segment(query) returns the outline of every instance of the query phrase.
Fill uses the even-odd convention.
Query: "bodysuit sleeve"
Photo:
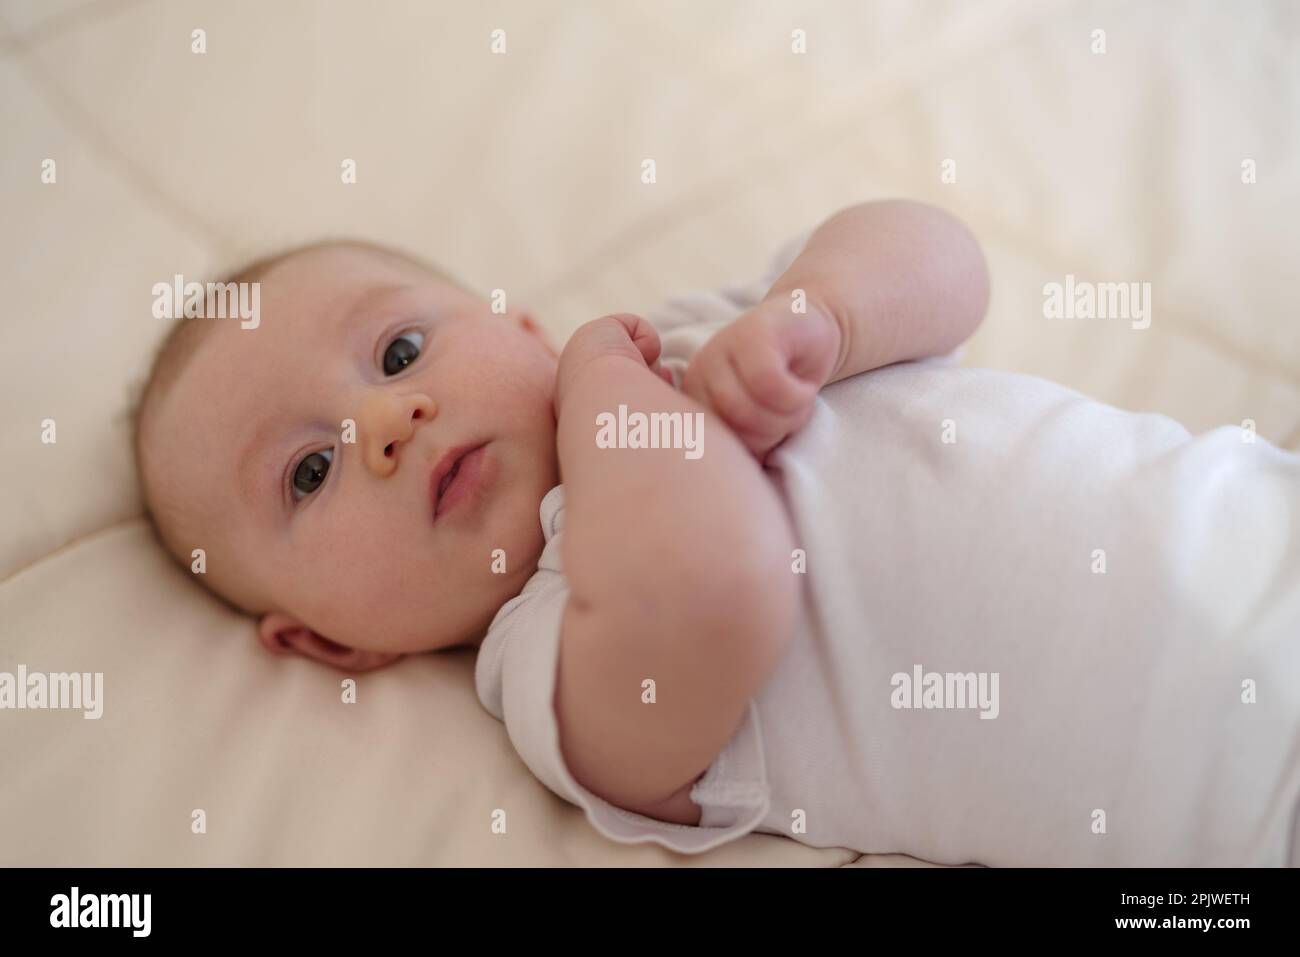
[[[582,809],[591,825],[608,839],[622,843],[654,842],[680,853],[692,854],[706,851],[749,833],[763,820],[770,802],[757,707],[751,702],[734,736],[690,792],[690,798],[703,809],[699,826],[663,822],[616,806],[586,789],[569,772],[560,747],[559,728],[553,705],[564,609],[569,595],[560,560],[563,516],[563,486],[557,486],[542,500],[541,513],[546,541],[538,569],[519,596],[500,608],[479,650],[475,671],[476,689],[483,705],[504,724],[510,741],[527,767],[553,794]]]

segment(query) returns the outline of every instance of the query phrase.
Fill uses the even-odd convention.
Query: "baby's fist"
[[[682,390],[718,415],[760,461],[787,436],[803,426],[811,415],[816,395],[832,373],[841,343],[841,334],[835,320],[818,309],[796,315],[779,299],[766,301],[719,332],[696,352],[683,377]]]
[[[582,370],[594,361],[613,357],[631,360],[663,378],[671,385],[672,380],[666,369],[662,368],[658,362],[661,346],[657,330],[646,320],[629,312],[609,315],[587,322],[575,331],[563,349],[557,370],[556,399],[557,411],[562,405],[563,397]]]

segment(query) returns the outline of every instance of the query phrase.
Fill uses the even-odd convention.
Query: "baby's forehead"
[[[332,299],[349,290],[362,291],[365,286],[392,283],[424,284],[439,281],[435,274],[396,254],[379,249],[347,243],[340,243],[309,247],[290,254],[279,260],[256,279],[262,287],[262,296],[284,300],[291,296],[290,303],[312,295],[328,295]],[[285,310],[292,315],[294,310]]]
[[[445,308],[472,308],[482,301],[481,296],[458,281],[432,267],[391,249],[348,242],[342,242],[302,249],[276,262],[258,277],[263,315],[273,330],[267,339],[278,338],[274,332],[298,334],[305,324],[312,325],[335,318],[342,322],[375,314],[385,307],[404,309],[417,301],[441,303]]]
[[[260,320],[254,328],[244,328],[240,322],[208,319],[183,319],[175,321],[209,323],[168,401],[169,431],[185,430],[189,445],[227,444],[247,431],[250,423],[272,416],[285,391],[310,386],[313,370],[351,339],[365,336],[365,316],[403,311],[413,294],[422,296],[430,286],[436,287],[435,299],[459,302],[476,298],[453,283],[446,283],[436,272],[384,250],[346,244],[333,244],[297,251],[277,261],[254,279],[260,284]]]

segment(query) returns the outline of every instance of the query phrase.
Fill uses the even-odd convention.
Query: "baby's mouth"
[[[439,483],[437,494],[437,501],[440,502],[445,492],[447,487],[458,472],[460,464],[460,459],[453,466],[451,471],[446,474]]]
[[[478,486],[484,452],[487,443],[463,446],[451,450],[442,457],[431,478],[433,509],[433,521],[437,521],[440,516],[471,494]]]

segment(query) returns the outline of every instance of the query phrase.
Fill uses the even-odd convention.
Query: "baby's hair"
[[[142,442],[142,423],[149,411],[164,398],[181,376],[214,324],[206,321],[177,321],[157,348],[141,387],[129,410],[130,436],[133,458],[139,480],[144,514],[158,543],[185,571],[189,572],[189,558],[176,546],[168,541],[165,532],[166,516],[159,517],[159,505],[147,483]],[[220,281],[229,285],[258,282],[277,266],[293,257],[315,251],[333,248],[353,248],[400,260],[424,270],[465,291],[473,293],[466,285],[429,263],[403,250],[362,240],[346,239],[327,239],[294,247],[250,261],[226,274]],[[208,584],[209,590],[234,610],[247,614],[255,613]]]

